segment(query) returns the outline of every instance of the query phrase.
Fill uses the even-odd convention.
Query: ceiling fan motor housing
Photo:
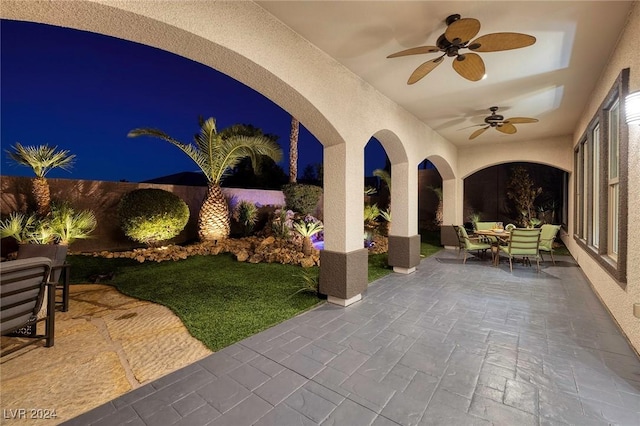
[[[494,127],[500,124],[504,121],[504,117],[501,115],[495,114],[489,115],[491,116],[486,117],[484,121],[488,124]]]

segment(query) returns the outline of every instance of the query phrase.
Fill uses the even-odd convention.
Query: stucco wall
[[[574,232],[572,220],[565,243],[578,262],[597,293],[609,310],[637,351],[640,352],[640,319],[633,316],[633,303],[640,303],[640,239],[636,225],[640,222],[640,160],[640,125],[629,126],[628,200],[627,285],[625,290],[587,253],[576,244],[571,236]],[[638,49],[640,42],[640,4],[636,2],[626,26],[617,45],[610,58],[608,66],[604,69],[600,79],[581,115],[580,120],[573,137],[573,147],[578,143],[586,128],[623,68],[630,68],[629,92],[640,90],[640,53]],[[570,180],[570,200],[573,200],[573,181]],[[573,208],[569,213],[569,218],[573,217]]]

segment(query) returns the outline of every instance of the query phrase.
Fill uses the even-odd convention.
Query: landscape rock
[[[202,242],[191,244],[186,246],[172,245],[162,247],[140,248],[123,252],[114,252],[102,251],[89,254],[95,257],[116,258],[130,258],[142,263],[146,261],[153,261],[157,262],[182,260],[195,255],[217,255],[221,253],[232,253],[239,262],[261,263],[261,262],[299,265],[305,268],[320,265],[320,251],[313,248],[311,256],[305,257],[302,251],[302,242],[300,238],[285,239],[276,237],[272,235],[265,238],[254,236],[242,238],[232,238],[215,242]],[[388,237],[375,234],[373,238],[373,243],[368,251],[373,254],[388,252]]]

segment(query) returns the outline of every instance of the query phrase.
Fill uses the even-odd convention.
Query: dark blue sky
[[[187,156],[167,142],[147,137],[126,138],[130,129],[142,127],[158,128],[182,142],[191,142],[199,129],[198,116],[217,118],[218,130],[233,124],[250,124],[278,137],[283,150],[283,160],[279,163],[287,174],[290,115],[268,99],[239,82],[213,69],[185,58],[147,46],[93,33],[26,22],[2,20],[0,24],[0,115],[2,155],[0,171],[3,175],[34,176],[29,168],[13,165],[4,151],[17,142],[26,145],[46,144],[69,150],[78,157],[72,171],[53,170],[48,177],[117,181],[122,179],[135,182],[184,171],[198,170]],[[299,176],[306,164],[322,162],[322,145],[301,125],[299,143]],[[371,170],[384,167],[384,151],[375,139],[367,145],[365,159],[366,175],[371,175]]]

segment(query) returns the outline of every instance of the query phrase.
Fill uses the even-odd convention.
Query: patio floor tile
[[[423,260],[418,270],[411,275],[392,274],[369,285],[362,301],[345,308],[326,304],[238,343],[68,422],[68,424],[170,423],[196,425],[335,425],[366,426],[531,424],[636,425],[640,422],[640,362],[570,257],[559,257],[556,267],[545,261],[539,274],[532,268],[516,265],[512,274],[506,266],[492,267],[489,261],[470,261],[465,265],[449,250]]]

